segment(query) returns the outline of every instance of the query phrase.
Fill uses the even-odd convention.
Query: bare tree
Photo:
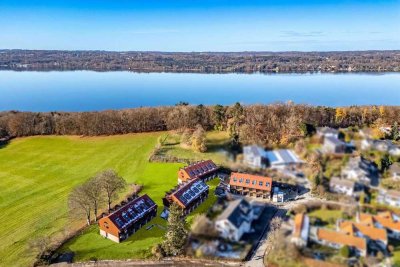
[[[118,176],[116,172],[113,170],[107,170],[101,173],[100,173],[98,177],[99,177],[101,186],[105,193],[108,206],[108,212],[110,212],[111,208],[111,204],[113,200],[117,197],[118,193],[122,191],[126,186],[126,182],[122,177]]]
[[[95,220],[97,222],[97,218],[99,206],[104,200],[104,192],[103,192],[101,176],[97,175],[86,182],[87,184],[87,195],[89,198],[91,202],[93,209]]]
[[[87,225],[90,225],[91,219],[91,215],[92,201],[88,195],[89,190],[89,186],[87,182],[83,184],[74,188],[70,194],[69,196],[68,203],[69,208],[71,213],[75,215],[84,215],[86,219]]]

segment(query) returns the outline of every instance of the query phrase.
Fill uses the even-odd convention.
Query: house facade
[[[218,172],[219,168],[212,160],[205,160],[207,161],[202,161],[194,163],[190,165],[186,166],[178,171],[178,183],[181,183],[189,181],[189,180],[198,178],[204,181],[208,181],[218,176]]]
[[[130,201],[112,213],[100,219],[98,223],[101,235],[113,241],[118,243],[126,239],[137,231],[157,215],[157,206],[153,200],[147,195],[144,195]]]
[[[328,127],[317,127],[317,135],[321,137],[329,137],[338,138],[339,136],[339,131],[336,129]]]
[[[341,176],[343,179],[347,179],[355,181],[363,184],[370,187],[372,181],[376,181],[379,176],[377,167],[374,163],[361,157],[355,157],[349,159],[349,161],[345,167],[341,171]]]
[[[330,180],[329,184],[329,188],[330,192],[341,194],[344,194],[348,196],[353,196],[353,194],[355,191],[356,187],[356,183],[354,181],[338,178],[340,177],[332,177]]]
[[[233,172],[230,177],[229,184],[229,188],[232,193],[248,196],[271,199],[272,183],[272,178],[258,175],[254,175],[248,174],[243,173]]]
[[[335,137],[327,136],[329,137],[325,137],[324,140],[322,150],[324,153],[335,154],[342,154],[346,152],[347,145],[346,144],[346,143],[339,139]]]
[[[310,228],[310,223],[308,215],[307,215],[303,213],[299,213],[301,214],[296,214],[294,220],[292,236],[291,242],[295,244],[295,245],[299,247],[303,247],[307,246]]]
[[[244,146],[243,149],[243,162],[247,165],[254,168],[265,168],[267,165],[267,155],[265,150],[261,147],[254,145],[250,146]]]
[[[400,180],[400,163],[396,162],[397,163],[394,163],[390,166],[389,171],[390,177],[395,180]]]
[[[253,211],[252,205],[244,199],[238,199],[229,203],[225,210],[216,218],[215,223],[215,227],[220,237],[232,241],[238,242],[244,234],[250,232],[252,222],[255,218]]]
[[[178,186],[166,193],[165,197],[163,198],[164,210],[165,218],[168,217],[168,211],[171,204],[174,203],[181,207],[183,211],[183,215],[187,215],[191,212],[207,199],[209,191],[209,186],[202,180],[198,178],[190,180],[187,182],[179,184]]]
[[[363,139],[361,143],[361,148],[364,150],[372,149],[375,150],[382,152],[386,152],[393,156],[400,156],[400,147],[389,140],[379,140],[367,139]]]
[[[380,190],[377,199],[377,201],[382,204],[387,205],[394,207],[400,207],[400,191],[392,190]]]

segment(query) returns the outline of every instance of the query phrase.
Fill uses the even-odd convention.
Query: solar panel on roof
[[[287,150],[280,150],[279,153],[282,158],[285,162],[293,162],[294,160],[290,154],[289,154]]]
[[[278,160],[278,159],[275,154],[275,153],[271,151],[267,151],[269,152],[266,152],[266,154],[270,162],[273,162]]]

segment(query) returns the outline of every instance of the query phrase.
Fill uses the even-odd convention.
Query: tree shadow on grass
[[[0,140],[0,149],[2,149],[6,147],[6,145],[7,147],[9,143],[9,139],[5,140]]]

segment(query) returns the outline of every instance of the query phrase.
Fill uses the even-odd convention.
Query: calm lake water
[[[128,108],[143,106],[173,105],[180,101],[184,101],[193,104],[231,104],[239,101],[244,104],[282,102],[291,100],[297,103],[332,106],[374,104],[400,105],[400,73],[376,74],[275,74],[271,75],[259,74],[198,74],[176,73],[149,73],[76,71],[58,72],[26,72],[0,71],[0,110],[47,111],[81,111]]]

